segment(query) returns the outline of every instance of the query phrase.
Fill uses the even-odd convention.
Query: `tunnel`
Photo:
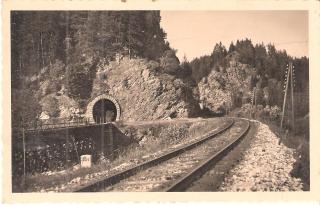
[[[112,96],[111,96],[107,94],[102,94],[100,95],[95,97],[91,100],[88,103],[85,115],[89,122],[94,123],[103,123],[108,122],[119,121],[121,116],[121,111],[119,102]]]
[[[109,122],[116,121],[117,117],[117,108],[115,104],[110,100],[106,99],[99,99],[94,105],[92,111],[93,120],[97,123],[104,123]]]

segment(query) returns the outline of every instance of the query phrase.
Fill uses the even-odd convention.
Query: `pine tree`
[[[171,49],[165,41],[166,37],[166,34],[160,26],[161,17],[160,15],[160,11],[147,11],[149,12],[145,12],[145,42],[143,56],[149,59],[151,59],[155,60],[162,56],[163,52]]]
[[[236,49],[232,41],[231,43],[228,50],[228,54],[234,52]]]
[[[245,64],[254,65],[254,51],[255,53],[254,47],[250,39],[246,39],[239,41],[238,39],[235,48],[236,46],[236,51],[239,53],[240,57],[240,61]]]
[[[142,11],[128,11],[129,15],[128,24],[127,43],[129,51],[129,56],[131,57],[135,57],[142,56],[143,52],[145,36],[145,32],[146,32],[144,25],[144,16]]]
[[[213,60],[213,65],[210,66],[215,66],[221,64],[221,63],[226,55],[227,55],[227,51],[225,47],[223,46],[221,42],[218,43],[220,44],[216,44],[212,53],[211,56]]]
[[[189,62],[185,54],[184,53],[183,59],[181,63],[181,67],[182,69],[181,74],[182,78],[186,78],[192,74],[192,70]]]
[[[257,70],[257,74],[260,75],[264,75],[264,69],[266,66],[267,56],[267,52],[264,45],[262,44],[256,44],[255,47],[255,56],[254,65]]]

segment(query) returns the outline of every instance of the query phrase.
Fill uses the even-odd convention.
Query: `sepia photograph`
[[[11,11],[10,21],[11,31],[11,125],[12,192],[168,192],[265,192],[310,191],[309,141],[309,69],[308,46],[308,11],[203,11],[111,10],[91,11]]]
[[[286,196],[315,196],[319,190],[314,180],[319,176],[319,163],[315,157],[319,143],[315,138],[315,85],[315,53],[320,44],[316,39],[315,23],[311,20],[317,16],[320,21],[320,10],[283,4],[276,10],[276,2],[265,7],[253,6],[234,7],[209,4],[207,9],[193,3],[182,8],[154,1],[139,7],[126,1],[119,1],[122,6],[116,6],[84,7],[84,3],[67,2],[68,6],[42,6],[5,4],[3,24],[6,29],[3,36],[4,52],[4,89],[2,97],[6,100],[3,110],[4,136],[3,140],[4,194],[7,200],[36,201],[66,199],[68,193],[73,201],[113,200],[144,199],[148,202],[156,194],[168,192],[185,192],[187,201],[203,196],[215,196],[220,199],[230,195],[229,199],[260,199],[257,194],[273,194],[282,200]],[[159,200],[178,199],[172,194],[157,196]],[[115,195],[124,192],[129,197]]]

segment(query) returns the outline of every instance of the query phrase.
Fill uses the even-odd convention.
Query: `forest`
[[[47,120],[51,122],[69,122],[83,119],[87,123],[85,113],[89,102],[97,96],[103,94],[112,96],[119,101],[122,117],[119,124],[126,120],[135,122],[146,120],[171,119],[175,118],[229,116],[254,118],[277,128],[274,133],[280,136],[290,129],[289,146],[297,148],[297,154],[301,154],[295,165],[296,173],[309,181],[309,57],[292,57],[284,50],[277,49],[273,42],[256,43],[249,39],[236,39],[228,45],[224,45],[220,42],[212,42],[212,53],[188,60],[186,56],[180,61],[176,55],[177,51],[168,43],[166,31],[161,27],[161,11],[11,11],[11,114],[13,137],[12,150],[20,150],[22,143],[14,143],[30,124],[36,128]],[[279,129],[286,79],[286,71],[290,61],[294,67],[294,79],[293,96],[295,100],[294,110],[296,123],[292,128],[288,120],[284,123],[285,129]],[[291,103],[287,100],[286,119],[290,119]],[[251,114],[259,111],[260,115],[252,116]],[[253,104],[253,92],[256,100]],[[63,157],[63,152],[57,152]],[[242,113],[250,113],[249,116]]]
[[[160,26],[161,17],[159,11],[79,11],[75,12],[69,11],[11,11],[11,55],[12,59],[11,64],[11,85],[13,89],[12,95],[13,113],[13,118],[27,121],[35,118],[40,112],[34,112],[40,109],[37,103],[41,97],[36,91],[39,89],[40,83],[43,79],[49,79],[48,92],[56,92],[60,90],[62,85],[65,85],[69,96],[79,101],[88,99],[90,95],[91,89],[97,66],[101,62],[108,62],[114,59],[116,53],[126,53],[133,58],[146,58],[150,60],[158,60],[166,50],[170,49],[169,43],[166,40],[166,34]],[[52,106],[56,106],[53,99],[47,100]],[[23,110],[24,116],[19,116],[19,110]]]
[[[18,86],[18,81],[14,81],[20,74],[24,76],[30,76],[38,73],[45,67],[53,64],[58,60],[73,67],[77,67],[85,59],[92,58],[92,62],[96,62],[103,58],[107,60],[113,59],[115,54],[128,49],[130,56],[143,57],[150,59],[158,59],[162,55],[164,51],[170,49],[169,45],[165,40],[167,35],[160,26],[160,11],[128,11],[124,12],[118,11],[94,11],[72,12],[62,11],[40,12],[22,11],[16,12],[11,12],[11,25],[12,63],[13,85]]]
[[[11,74],[13,122],[29,121],[37,118],[41,112],[41,105],[37,102],[44,100],[47,108],[42,108],[50,111],[50,116],[58,117],[58,106],[55,99],[51,97],[44,98],[49,94],[66,89],[66,95],[84,106],[90,97],[98,65],[107,64],[115,59],[116,55],[123,54],[127,55],[131,58],[141,58],[160,63],[164,67],[164,71],[187,82],[189,86],[196,90],[199,82],[214,71],[224,76],[232,60],[255,70],[249,74],[250,80],[250,90],[257,87],[257,103],[264,106],[268,105],[281,107],[283,102],[283,89],[285,78],[286,65],[291,60],[295,67],[295,94],[300,105],[295,108],[298,116],[302,117],[309,112],[308,100],[309,80],[308,57],[295,58],[287,54],[285,50],[277,50],[272,43],[265,44],[261,43],[254,45],[250,39],[241,39],[231,42],[227,49],[221,42],[214,45],[211,54],[196,58],[188,61],[185,57],[181,64],[175,54],[176,50],[170,47],[169,43],[166,39],[166,33],[160,26],[161,18],[160,11],[41,11],[11,11],[11,18]],[[242,106],[243,97],[236,92],[232,100],[233,108]],[[40,83],[42,87],[44,81],[48,82],[44,91],[39,93]],[[225,85],[232,82],[224,82]]]
[[[213,70],[222,73],[226,73],[226,69],[230,66],[230,62],[231,58],[237,62],[250,67],[253,68],[254,72],[250,73],[250,91],[255,87],[257,88],[257,104],[266,105],[276,105],[281,107],[283,103],[283,94],[285,82],[285,73],[289,62],[293,62],[295,77],[294,90],[297,100],[301,103],[299,107],[296,108],[299,116],[304,116],[309,112],[308,103],[309,103],[308,99],[303,99],[309,93],[309,59],[305,57],[298,58],[288,55],[285,50],[277,50],[272,43],[265,45],[263,43],[254,45],[250,39],[245,39],[241,40],[237,40],[236,43],[231,42],[229,47],[227,50],[220,42],[215,45],[211,54],[197,58],[189,62],[186,59],[182,64],[185,68],[191,70],[192,79],[198,84],[203,77],[207,76]],[[268,93],[269,99],[263,99],[264,94]]]

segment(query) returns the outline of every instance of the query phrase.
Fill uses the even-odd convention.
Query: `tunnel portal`
[[[111,122],[116,120],[117,112],[117,110],[115,104],[111,101],[107,99],[101,99],[94,104],[92,113],[94,121],[97,123],[102,123]]]
[[[86,113],[86,117],[92,122],[99,123],[103,123],[115,121],[119,121],[120,119],[120,106],[118,102],[112,97],[108,95],[104,94],[99,96],[95,98],[88,104]]]

